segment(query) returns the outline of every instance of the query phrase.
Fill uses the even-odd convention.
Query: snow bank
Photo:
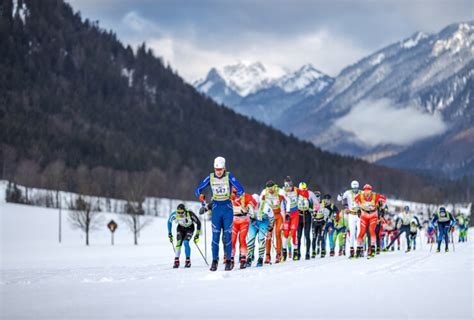
[[[1,203],[0,208],[1,254],[0,285],[1,299],[0,318],[7,319],[295,319],[472,319],[473,313],[472,277],[473,273],[472,229],[468,243],[456,244],[455,252],[434,254],[424,242],[419,243],[416,251],[406,254],[401,251],[385,253],[371,260],[349,260],[344,257],[319,258],[309,261],[288,261],[282,264],[224,272],[221,265],[216,273],[211,273],[192,244],[192,269],[172,269],[173,251],[167,239],[166,218],[153,218],[153,224],[141,233],[138,246],[132,246],[132,235],[120,222],[120,215],[104,213],[104,222],[111,218],[119,222],[114,246],[110,246],[110,235],[105,226],[91,236],[91,247],[84,246],[80,232],[71,229],[67,223],[63,223],[63,243],[58,245],[57,236],[58,210],[13,204]],[[204,236],[199,244],[204,250]],[[208,247],[210,242],[208,222]]]

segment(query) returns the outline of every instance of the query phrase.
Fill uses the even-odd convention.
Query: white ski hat
[[[359,188],[359,182],[357,180],[353,180],[351,183],[351,188],[355,189]]]
[[[216,158],[215,157],[214,164],[214,168],[217,169],[224,169],[225,167],[225,158],[224,158],[220,156]]]

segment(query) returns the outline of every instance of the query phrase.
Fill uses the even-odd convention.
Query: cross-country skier
[[[274,213],[271,207],[265,202],[260,202],[257,210],[250,212],[250,225],[249,229],[247,242],[248,250],[248,256],[246,266],[250,267],[254,259],[255,241],[258,235],[259,251],[259,256],[256,267],[261,267],[263,264],[263,259],[265,252],[267,233],[272,232],[274,224]],[[255,194],[254,197],[255,201],[259,200],[259,196]]]
[[[392,240],[397,241],[398,250],[400,250],[400,238],[396,236],[398,235],[398,230],[392,217],[388,217],[386,220],[386,224],[385,229],[387,232],[387,243],[390,243]],[[391,250],[388,246],[388,245],[384,247],[384,251],[388,251],[389,249],[394,252],[394,246],[391,247]]]
[[[260,202],[265,202],[273,209],[275,221],[273,231],[274,229],[276,244],[276,254],[275,263],[279,263],[281,259],[282,241],[282,232],[283,218],[281,210],[282,204],[284,200],[283,196],[279,194],[279,187],[273,180],[267,181],[264,191],[263,189],[260,196]],[[273,232],[269,232],[267,236],[266,247],[266,252],[265,263],[268,264],[271,262],[271,258],[272,238]]]
[[[180,263],[180,258],[181,248],[184,242],[186,259],[185,262],[185,268],[191,267],[191,259],[190,261],[191,249],[188,241],[192,238],[195,229],[194,224],[197,224],[197,229],[194,241],[197,245],[199,238],[201,227],[201,223],[199,219],[196,214],[191,211],[186,209],[184,204],[179,204],[176,210],[171,213],[169,217],[167,226],[168,228],[168,237],[171,243],[173,243],[172,224],[173,221],[177,223],[176,234],[175,259],[174,263],[173,268],[178,268]]]
[[[283,240],[282,260],[285,261],[287,258],[288,238],[291,234],[293,245],[294,254],[297,253],[297,231],[299,219],[298,202],[298,189],[294,185],[292,180],[289,176],[284,179],[284,189],[280,191],[280,195],[284,196],[285,220],[283,226],[283,231],[284,235]]]
[[[432,226],[433,225],[437,224],[438,232],[438,244],[436,252],[440,252],[441,243],[444,236],[445,242],[445,251],[448,252],[449,250],[448,246],[449,240],[449,232],[452,232],[454,230],[454,226],[456,222],[452,214],[448,212],[445,207],[440,207],[438,211],[434,216],[431,222]]]
[[[225,262],[225,270],[229,272],[232,268],[231,258],[232,254],[232,242],[231,238],[233,218],[233,210],[232,203],[230,199],[232,186],[236,187],[236,195],[240,196],[244,193],[244,189],[232,174],[226,171],[225,159],[221,156],[214,159],[214,173],[209,174],[200,184],[195,190],[195,195],[198,196],[202,203],[205,199],[202,191],[208,186],[210,186],[212,197],[212,215],[211,219],[213,236],[212,237],[212,255],[213,259],[210,270],[215,271],[217,270],[219,251],[219,245],[221,229],[223,229],[225,242],[224,247],[227,259]]]
[[[456,218],[457,223],[459,231],[459,242],[463,242],[467,241],[467,236],[468,224],[466,224],[467,220],[465,216],[461,213],[459,213]]]
[[[420,224],[418,218],[410,213],[410,209],[409,206],[405,206],[403,211],[399,214],[395,221],[395,226],[398,227],[398,224],[401,223],[401,227],[398,229],[398,233],[397,235],[390,243],[387,247],[387,250],[392,246],[396,239],[400,237],[404,232],[406,237],[407,243],[407,247],[406,252],[409,252],[411,250],[410,241],[410,223],[412,219],[413,218],[414,218],[418,221],[418,225]]]
[[[368,227],[370,234],[370,256],[375,258],[375,247],[376,241],[375,228],[377,223],[378,217],[378,208],[384,205],[386,201],[385,197],[372,191],[372,185],[366,184],[363,188],[363,192],[355,197],[355,202],[361,210],[360,223],[360,231],[357,239],[358,245],[357,252],[357,256],[360,257],[362,256],[362,250],[363,238],[365,235]]]
[[[409,250],[412,244],[412,246],[414,251],[416,250],[416,239],[419,228],[421,231],[422,227],[417,217],[413,217],[410,223],[410,243],[408,247]]]
[[[435,226],[430,223],[430,221],[425,221],[427,222],[424,222],[426,233],[427,241],[428,245],[430,243],[435,243]]]
[[[323,202],[321,199],[321,194],[319,191],[315,191],[316,198],[320,201],[320,205],[319,210],[314,210],[313,214],[312,231],[313,238],[312,239],[312,251],[311,258],[315,258],[317,254],[320,253],[323,241],[323,236],[325,228],[326,220],[327,216],[324,214],[329,212],[325,209],[324,211]]]
[[[239,236],[240,255],[239,260],[241,269],[245,268],[247,255],[247,236],[249,228],[249,217],[254,211],[257,207],[257,203],[253,197],[249,194],[245,193],[240,197],[236,195],[237,191],[235,187],[232,187],[232,194],[231,198],[233,206],[234,217],[232,231],[232,253],[231,262],[233,267],[234,263],[234,259],[237,240]]]
[[[334,219],[334,228],[333,243],[334,249],[338,241],[338,248],[339,246],[338,255],[341,256],[344,254],[345,250],[345,241],[347,225],[346,223],[345,216],[346,216],[344,212],[337,212]]]
[[[355,200],[356,196],[358,196],[361,192],[359,189],[359,182],[355,180],[351,182],[351,189],[345,191],[342,197],[343,206],[346,214],[346,218],[348,226],[348,231],[350,251],[350,258],[354,257],[355,240],[357,236],[360,229],[360,221],[359,214],[360,216],[359,208]]]
[[[300,260],[301,250],[301,238],[304,232],[306,244],[306,252],[305,259],[309,260],[310,258],[311,240],[310,236],[312,220],[312,212],[319,210],[319,202],[313,192],[307,189],[307,186],[305,182],[300,182],[298,190],[298,203],[299,219],[297,235],[298,241],[298,245],[297,250],[294,255],[293,260]]]
[[[388,208],[386,204],[383,207],[379,208],[379,219],[377,220],[377,224],[375,229],[376,237],[376,254],[380,254],[382,247],[384,231],[384,226],[386,223],[384,216],[388,212]]]
[[[330,194],[325,194],[321,203],[321,206],[323,213],[325,221],[324,232],[322,237],[321,254],[321,258],[324,258],[326,253],[326,238],[329,240],[330,256],[334,256],[335,253],[334,248],[333,234],[334,232],[334,221],[336,216],[339,212],[339,210],[332,202]]]

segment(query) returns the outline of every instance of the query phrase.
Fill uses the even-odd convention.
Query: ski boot
[[[416,251],[416,246],[414,246],[413,249],[413,251]]]
[[[293,255],[293,260],[296,261],[300,260],[300,256],[299,251],[298,249],[295,249]]]
[[[411,251],[411,250],[410,246],[408,246],[406,251],[404,252],[407,253]]]
[[[363,257],[363,252],[362,247],[357,247],[357,249],[355,257],[358,258]]]
[[[401,249],[401,247],[399,245],[397,249],[399,252]]]
[[[445,252],[449,252],[449,248],[447,246],[445,249]]]
[[[183,267],[187,268],[190,268],[191,266],[191,262],[190,257],[187,257],[185,261],[185,266]]]
[[[439,253],[440,252],[440,248],[439,247],[436,249],[436,253]]]
[[[381,250],[380,246],[377,246],[376,253],[378,256],[381,252]]]
[[[244,256],[240,256],[240,269],[245,269],[246,267],[246,257]]]
[[[343,254],[343,249],[339,249],[338,256],[342,256]]]
[[[278,253],[276,256],[275,261],[276,264],[280,263],[281,259],[281,254]]]
[[[330,254],[331,258],[333,256],[335,256],[335,250],[333,249],[330,250]]]
[[[308,251],[305,256],[305,260],[310,260],[310,255]]]
[[[265,262],[263,263],[268,264],[272,263],[271,262],[271,258],[270,255],[266,255]]]
[[[286,261],[287,257],[287,251],[286,249],[282,249],[282,257],[281,261],[283,262]]]
[[[370,257],[373,258],[374,258],[376,254],[376,250],[374,245],[373,245],[369,248],[371,249],[370,252]]]
[[[324,258],[326,254],[326,253],[325,249],[322,249],[321,252],[321,258]]]
[[[233,269],[235,264],[234,261],[234,257],[232,257],[231,260],[231,269]]]
[[[245,266],[248,268],[249,266],[250,268],[253,260],[252,257],[247,257]]]
[[[313,250],[311,256],[312,259],[316,258],[316,251]]]
[[[226,260],[225,265],[225,271],[230,271],[234,268],[233,267],[231,260]]]
[[[319,255],[320,253],[320,249],[318,246],[316,254]]]
[[[352,246],[350,249],[350,253],[349,258],[351,259],[355,258],[354,252],[354,248]]]
[[[257,261],[256,267],[262,267],[263,265],[263,258],[261,257],[259,257]]]
[[[211,264],[210,271],[216,271],[217,269],[218,264],[218,260],[213,260]]]
[[[180,263],[179,258],[175,258],[173,266],[173,268],[178,268]]]

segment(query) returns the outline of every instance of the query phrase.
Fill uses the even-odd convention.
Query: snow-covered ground
[[[63,211],[63,243],[58,245],[58,210],[21,205],[0,203],[1,258],[0,303],[0,319],[253,319],[293,319],[297,318],[340,319],[473,319],[473,280],[472,229],[468,243],[455,243],[456,252],[433,253],[425,243],[418,245],[417,251],[406,254],[402,252],[385,253],[374,259],[349,260],[344,257],[329,257],[307,261],[289,261],[282,264],[225,272],[221,265],[216,273],[210,272],[193,245],[191,269],[172,269],[173,251],[167,239],[166,218],[152,218],[154,223],[140,233],[139,246],[132,245],[133,238],[117,214],[103,214],[103,228],[91,235],[91,246],[86,247],[81,232],[71,229]],[[112,218],[120,224],[115,236],[115,246],[110,246],[110,234],[104,226]],[[204,236],[199,246],[204,247]]]

